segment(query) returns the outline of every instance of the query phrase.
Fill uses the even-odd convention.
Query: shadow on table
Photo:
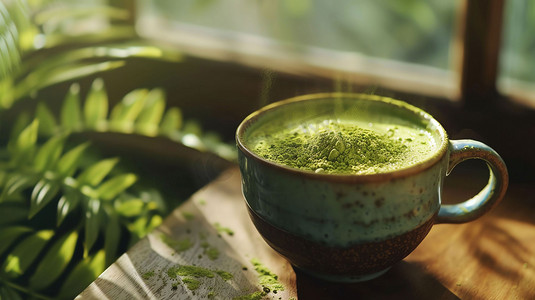
[[[299,299],[375,299],[459,299],[436,279],[416,264],[403,261],[393,267],[385,274],[375,279],[364,282],[345,284],[347,283],[335,283],[319,280],[310,276],[295,268],[297,285],[297,292]]]

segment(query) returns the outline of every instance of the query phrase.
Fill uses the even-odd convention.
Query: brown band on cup
[[[390,238],[384,241],[359,244],[348,247],[332,247],[308,240],[271,225],[247,206],[251,218],[256,228],[267,243],[275,250],[290,261],[295,266],[306,271],[335,275],[365,275],[381,271],[400,261],[413,251],[427,235],[434,223],[436,215],[418,227],[404,234]]]

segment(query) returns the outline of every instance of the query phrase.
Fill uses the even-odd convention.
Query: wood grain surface
[[[504,201],[496,210],[473,222],[459,225],[442,224],[434,226],[430,233],[415,251],[381,277],[367,282],[350,284],[341,284],[325,282],[312,278],[296,270],[266,244],[256,231],[248,217],[241,191],[239,170],[232,168],[194,195],[170,215],[159,228],[139,242],[112,265],[84,291],[79,295],[77,299],[234,299],[239,297],[263,294],[264,299],[535,299],[535,201],[531,187],[511,187]],[[253,265],[254,261],[261,263],[277,276],[285,290],[264,290],[258,273]],[[197,277],[184,275],[170,276],[168,271],[179,266],[197,266],[216,274],[211,277]],[[455,198],[464,197],[461,184],[444,195]],[[233,277],[224,279],[216,273],[221,270],[230,273]],[[197,280],[198,286],[188,286],[189,278]]]

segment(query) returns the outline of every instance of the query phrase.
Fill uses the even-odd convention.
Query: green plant
[[[49,108],[47,100],[36,95],[44,88],[63,82],[69,82],[123,66],[133,57],[179,61],[180,55],[137,39],[129,22],[128,10],[86,1],[14,1],[0,3],[0,118],[1,130],[10,133],[9,138],[0,144],[0,268],[0,299],[43,299],[72,298],[96,278],[99,274],[131,245],[161,223],[163,217],[168,213],[167,204],[159,191],[140,184],[141,174],[133,174],[120,157],[105,157],[88,142],[80,142],[73,138],[75,134],[94,131],[141,135],[151,137],[159,136],[201,151],[208,151],[230,160],[235,159],[233,147],[222,142],[216,133],[203,133],[197,121],[183,121],[182,111],[177,107],[167,107],[163,89],[134,89],[111,107],[103,79],[96,79],[84,95],[76,82],[71,85],[59,110],[54,111]],[[106,29],[71,32],[75,25],[96,17],[98,22],[104,22]],[[12,113],[13,106],[23,100],[36,106],[20,106],[14,123],[5,122],[5,116]]]
[[[118,158],[109,158],[90,162],[83,153],[89,150],[89,144],[85,143],[67,148],[67,135],[57,135],[40,144],[37,140],[39,124],[37,119],[9,140],[7,155],[3,155],[0,187],[2,191],[0,198],[2,249],[3,262],[0,268],[0,285],[12,294],[17,290],[33,296],[48,295],[59,287],[55,282],[62,277],[58,298],[70,298],[78,293],[120,255],[119,243],[122,231],[128,231],[130,239],[137,240],[161,222],[163,208],[157,196],[147,197],[131,188],[137,179],[135,174],[117,172],[114,167],[118,162]]]
[[[137,37],[130,21],[132,17],[131,12],[124,8],[112,6],[102,1],[38,1],[13,0],[5,3],[0,1],[0,96],[0,109],[8,109],[16,102],[33,95],[43,88],[62,82],[74,80],[98,73],[112,70],[124,66],[131,57],[138,57],[178,62],[183,58],[179,53],[141,40]]]
[[[32,119],[28,112],[21,114],[11,128],[11,136],[6,145],[0,149],[0,239],[5,242],[0,249],[0,256],[6,259],[0,267],[0,291],[10,294],[20,292],[38,297],[72,297],[93,280],[127,248],[119,246],[119,240],[130,239],[124,245],[130,245],[161,223],[162,218],[167,212],[164,202],[157,191],[136,188],[137,175],[118,169],[119,158],[102,158],[92,152],[89,143],[73,144],[68,140],[72,133],[87,131],[114,131],[127,134],[132,133],[151,136],[162,136],[178,142],[194,133],[182,129],[182,115],[179,108],[166,108],[165,93],[160,89],[135,89],[110,109],[103,80],[95,79],[85,100],[80,99],[80,90],[78,84],[73,84],[67,93],[58,116],[54,115],[44,102],[38,102]],[[201,134],[196,136],[197,143],[192,144],[200,150],[233,154],[231,147],[218,141],[209,133],[205,139]],[[59,288],[60,294],[54,294]]]

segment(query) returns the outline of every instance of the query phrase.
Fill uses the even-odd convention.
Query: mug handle
[[[446,175],[449,175],[455,166],[461,162],[470,159],[480,159],[486,162],[490,173],[487,185],[475,196],[459,204],[445,205],[441,205],[437,216],[436,223],[462,223],[471,221],[477,219],[499,203],[503,198],[507,189],[508,183],[508,173],[506,165],[498,153],[488,146],[480,142],[472,140],[450,140],[450,157],[448,169]]]

